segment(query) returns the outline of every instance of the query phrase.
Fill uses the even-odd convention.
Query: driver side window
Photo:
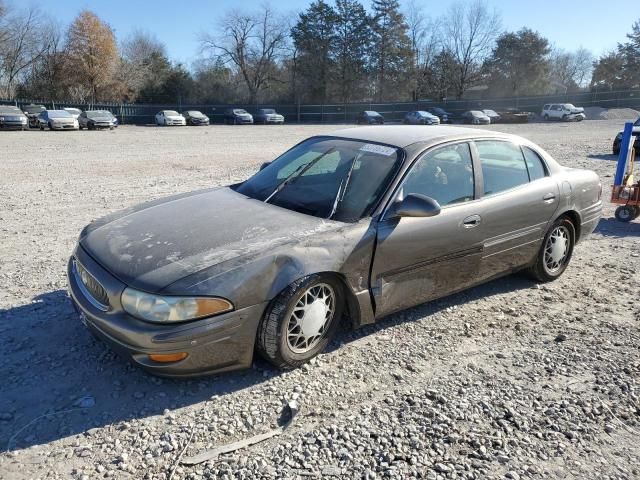
[[[474,200],[474,185],[473,164],[469,146],[466,142],[442,147],[428,152],[418,159],[409,172],[401,189],[400,200],[410,194],[421,194],[433,198],[443,207],[449,205]]]

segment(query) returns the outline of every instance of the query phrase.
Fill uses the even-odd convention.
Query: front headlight
[[[154,295],[132,289],[127,287],[122,293],[121,302],[125,311],[136,317],[150,322],[161,323],[168,323],[199,319],[233,310],[233,305],[225,299],[212,297],[183,297]]]

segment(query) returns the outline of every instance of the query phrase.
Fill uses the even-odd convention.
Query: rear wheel
[[[634,219],[637,215],[637,209],[633,206],[624,205],[616,208],[615,213],[615,218],[619,221],[626,223]]]
[[[329,276],[315,274],[301,279],[289,286],[274,299],[268,308],[258,328],[257,347],[260,354],[271,363],[280,368],[297,368],[323,351],[337,329],[343,310],[343,297],[341,285]]]
[[[552,281],[560,277],[567,267],[571,259],[573,250],[575,243],[575,228],[572,222],[566,217],[562,217],[554,222],[546,234],[534,265],[529,270],[529,274],[536,280],[540,282],[547,282]]]

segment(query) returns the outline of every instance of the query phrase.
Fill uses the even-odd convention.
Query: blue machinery
[[[633,173],[635,154],[633,147],[634,140],[633,133],[633,124],[628,121],[625,125],[621,142],[612,192],[611,202],[619,205],[615,211],[615,215],[618,220],[624,222],[629,222],[640,215],[640,182],[634,182]]]

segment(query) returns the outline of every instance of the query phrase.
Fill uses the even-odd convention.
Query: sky
[[[190,66],[199,56],[199,35],[203,32],[215,32],[217,19],[227,10],[237,8],[248,10],[258,8],[265,0],[201,0],[197,1],[143,0],[8,0],[15,6],[36,5],[66,26],[84,8],[90,9],[111,25],[120,40],[136,29],[153,33],[166,44],[168,53],[172,60]],[[487,0],[488,4],[501,13],[503,29],[513,31],[525,26],[537,31],[550,40],[553,45],[566,50],[574,50],[580,47],[588,48],[597,56],[615,47],[617,43],[625,41],[634,21],[640,19],[640,11],[637,7],[639,0],[613,0],[595,7],[596,3],[586,0]],[[270,5],[291,18],[308,6],[311,0],[271,0]],[[423,5],[425,13],[434,19],[445,13],[451,2],[447,0],[414,0],[416,4]],[[369,8],[370,0],[362,0],[363,5]],[[406,0],[400,0],[401,5],[406,5]]]

